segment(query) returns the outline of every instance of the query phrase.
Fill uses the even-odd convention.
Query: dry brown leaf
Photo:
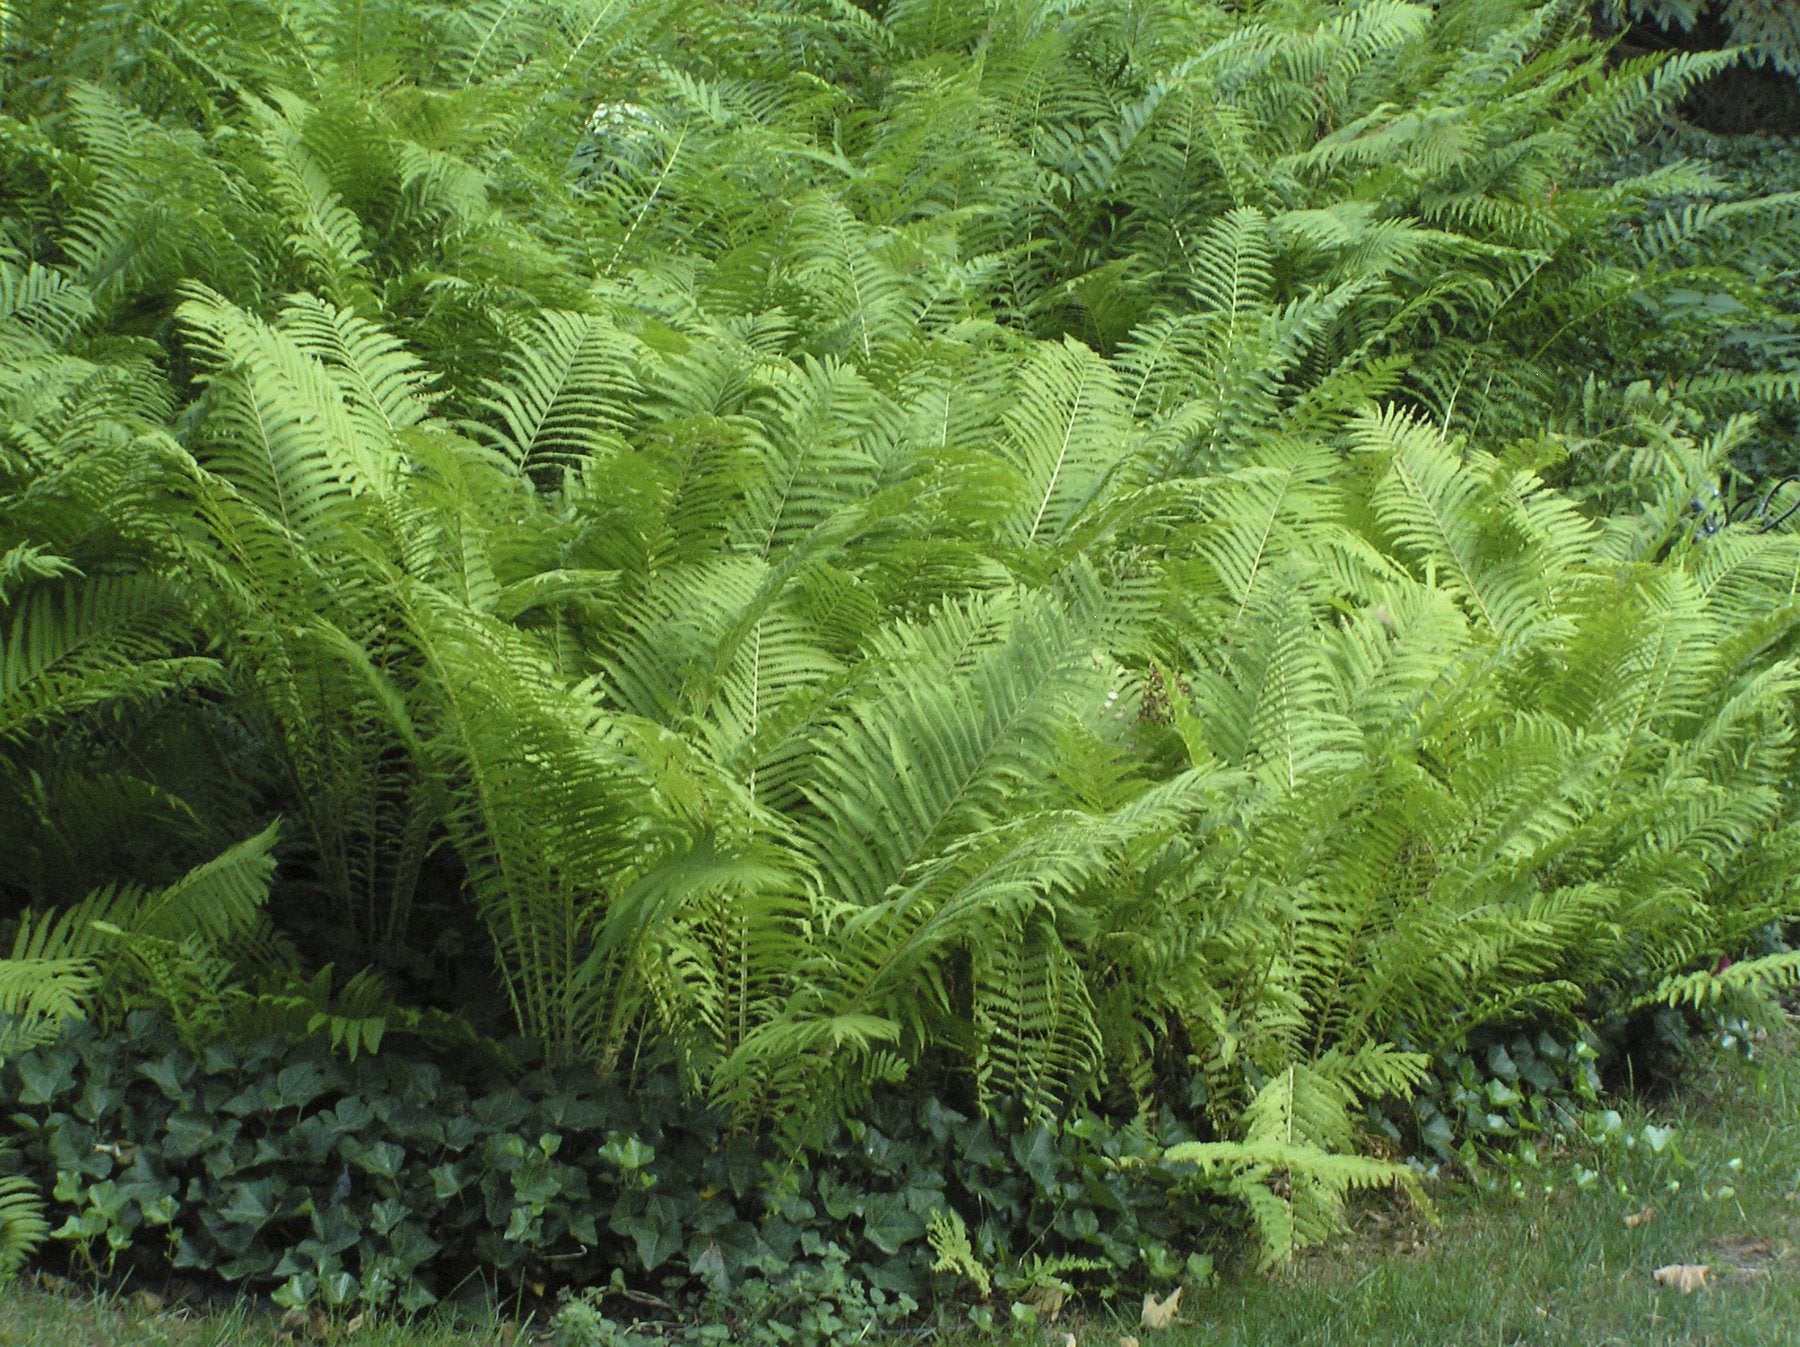
[[[1671,1286],[1685,1294],[1691,1294],[1706,1287],[1710,1269],[1708,1265],[1686,1264],[1671,1264],[1653,1270],[1653,1279],[1658,1285]]]
[[[1152,1293],[1145,1293],[1141,1316],[1141,1325],[1145,1330],[1157,1331],[1167,1329],[1174,1323],[1179,1307],[1183,1288],[1178,1287],[1160,1303]]]
[[[499,1337],[503,1347],[511,1347],[515,1339],[518,1327],[515,1322],[509,1321],[501,1324],[499,1328]]]
[[[1044,1322],[1054,1324],[1060,1316],[1065,1304],[1066,1294],[1062,1288],[1052,1285],[1043,1285],[1031,1289],[1024,1297],[1027,1304],[1031,1305]]]
[[[1639,1210],[1624,1216],[1623,1223],[1627,1229],[1635,1229],[1648,1224],[1653,1220],[1656,1214],[1654,1207],[1648,1204]]]
[[[360,1331],[366,1325],[366,1314],[358,1313],[349,1319],[345,1326],[345,1335],[352,1335]]]
[[[164,1302],[161,1296],[147,1290],[138,1290],[132,1296],[132,1301],[140,1309],[147,1313],[154,1314],[162,1310]]]

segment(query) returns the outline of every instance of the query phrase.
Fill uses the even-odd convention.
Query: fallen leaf
[[[1119,1342],[1119,1347],[1140,1347],[1138,1339],[1133,1336],[1121,1335]]]
[[[1671,1264],[1653,1270],[1653,1279],[1657,1284],[1676,1288],[1684,1294],[1690,1294],[1706,1287],[1710,1269],[1708,1265],[1685,1264]]]
[[[154,1293],[147,1290],[139,1290],[133,1294],[132,1301],[140,1309],[147,1313],[154,1314],[162,1310],[164,1302],[162,1298]]]
[[[500,1324],[499,1337],[503,1347],[512,1347],[517,1333],[517,1324],[511,1321]]]
[[[366,1322],[366,1317],[364,1313],[358,1313],[349,1319],[345,1326],[345,1335],[351,1335],[356,1333],[364,1327]]]
[[[1078,1347],[1078,1341],[1074,1333],[1065,1333],[1063,1341],[1062,1347]]]
[[[1031,1289],[1023,1298],[1036,1311],[1043,1322],[1052,1324],[1057,1321],[1064,1307],[1066,1295],[1062,1288],[1052,1285],[1043,1285]]]
[[[1178,1311],[1183,1288],[1178,1287],[1164,1300],[1159,1303],[1153,1294],[1147,1292],[1144,1298],[1141,1316],[1141,1324],[1144,1329],[1155,1331],[1167,1329],[1173,1324]]]
[[[1628,1214],[1623,1219],[1624,1226],[1629,1229],[1635,1229],[1648,1224],[1654,1219],[1656,1213],[1654,1207],[1646,1204],[1641,1210]]]

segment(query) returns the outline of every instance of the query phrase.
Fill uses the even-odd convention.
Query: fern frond
[[[1733,995],[1747,994],[1760,999],[1800,986],[1800,950],[1730,962],[1717,970],[1703,970],[1665,978],[1640,1004],[1684,1005],[1700,1009]]]
[[[1354,1127],[1348,1116],[1349,1094],[1307,1067],[1291,1066],[1260,1089],[1244,1114],[1246,1131],[1242,1141],[1182,1143],[1165,1150],[1164,1162],[1197,1166],[1202,1180],[1217,1184],[1245,1205],[1263,1243],[1263,1266],[1281,1264],[1297,1250],[1325,1240],[1342,1228],[1342,1203],[1352,1189],[1400,1187],[1429,1212],[1417,1174],[1405,1165],[1342,1153],[1340,1149],[1354,1141]]]
[[[87,289],[62,273],[33,262],[21,268],[0,254],[0,350],[8,350],[15,342],[22,346],[27,337],[44,347],[60,348],[94,316],[94,303]]]
[[[27,1179],[14,1175],[0,1176],[0,1284],[10,1281],[35,1253],[49,1233],[42,1193]]]
[[[633,404],[639,394],[636,372],[638,344],[605,318],[595,315],[547,311],[538,316],[513,360],[509,379],[493,382],[479,405],[496,415],[500,425],[476,424],[473,432],[505,455],[524,475],[535,476],[543,469],[572,465],[589,456],[610,457],[619,448],[621,435],[635,419]]]
[[[1102,1057],[1102,1042],[1084,972],[1051,925],[1040,918],[973,950],[974,1020],[977,1036],[975,1071],[978,1094],[984,1113],[992,1110],[995,1099],[1019,1106],[1027,1123],[1047,1121],[1074,1094],[1097,1077]]]
[[[1519,636],[1543,613],[1545,599],[1540,568],[1529,554],[1504,547],[1488,521],[1498,512],[1485,502],[1482,476],[1456,460],[1431,430],[1397,412],[1367,417],[1351,433],[1359,448],[1384,455],[1388,473],[1373,495],[1374,510],[1396,541],[1429,575],[1438,577],[1469,605],[1473,616],[1503,639]]]
[[[825,530],[874,493],[887,450],[898,434],[899,409],[853,368],[835,361],[809,360],[786,371],[758,416],[763,433],[755,447],[761,472],[745,484],[742,504],[728,525],[731,541],[750,554],[770,558]]]
[[[262,832],[235,845],[192,870],[171,885],[145,897],[130,919],[129,929],[134,933],[178,942],[197,937],[213,948],[227,948],[247,934],[257,924],[275,869],[273,850],[280,833],[280,823],[272,823]]]
[[[1119,446],[1129,433],[1129,423],[1115,374],[1102,359],[1071,339],[1059,346],[1042,345],[1019,373],[1015,401],[1005,419],[1008,434],[1002,452],[1019,477],[1017,514],[1007,522],[1010,534],[1024,547],[1053,542],[1104,491],[1120,458]]]
[[[871,702],[850,712],[804,789],[818,814],[804,826],[831,896],[863,908],[873,904],[915,864],[964,833],[997,823],[1016,812],[1019,792],[1030,798],[1034,768],[1052,745],[1055,727],[1074,705],[1103,698],[1110,679],[1092,655],[1093,613],[1061,613],[1052,602],[1001,595],[985,603],[949,608],[932,624],[898,634],[889,662],[897,670]]]
[[[218,668],[210,659],[172,655],[169,650],[185,636],[191,616],[185,596],[158,577],[140,574],[75,577],[63,570],[58,580],[33,586],[1,608],[0,647],[0,737],[14,738],[98,704],[148,697],[210,679]]]
[[[199,353],[217,371],[210,376],[212,435],[204,461],[294,539],[327,544],[345,527],[345,503],[365,490],[385,495],[397,481],[401,462],[391,443],[369,438],[367,420],[359,426],[324,362],[278,330],[248,316],[220,296],[199,290],[177,311]]]
[[[10,1050],[16,1053],[28,1043],[45,1041],[55,1035],[66,1020],[80,1018],[98,981],[91,961],[80,957],[49,957],[15,954],[0,961],[0,1014],[9,1017],[4,1033]],[[15,947],[30,941],[23,922]]]
[[[312,110],[298,98],[277,91],[268,103],[256,98],[248,102],[249,115],[260,125],[260,135],[266,158],[270,195],[280,203],[292,225],[287,244],[339,304],[370,306],[372,298],[369,270],[374,258],[366,243],[362,222],[333,187],[329,171],[305,141],[305,124]]]
[[[285,304],[276,326],[307,354],[320,361],[368,444],[379,444],[423,423],[431,412],[430,375],[397,338],[347,309],[337,308],[311,295],[294,295]]]

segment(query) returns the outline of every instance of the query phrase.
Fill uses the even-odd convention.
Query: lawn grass
[[[0,1293],[0,1347],[301,1347],[316,1343],[335,1343],[350,1347],[528,1347],[534,1336],[505,1321],[478,1328],[423,1320],[412,1324],[339,1318],[287,1316],[260,1306],[203,1309],[164,1303],[160,1296],[144,1292],[91,1295],[72,1290],[47,1290],[24,1281]]]
[[[1724,1055],[1696,1058],[1687,1087],[1652,1109],[1629,1108],[1606,1144],[1574,1146],[1542,1170],[1503,1183],[1501,1193],[1451,1192],[1440,1199],[1441,1230],[1400,1222],[1365,1227],[1348,1246],[1318,1251],[1273,1278],[1236,1278],[1192,1296],[1184,1308],[1185,1326],[1154,1338],[1159,1347],[1279,1347],[1283,1344],[1508,1345],[1791,1347],[1800,1342],[1800,1033],[1790,1029],[1762,1044],[1751,1062]],[[1653,1282],[1653,1270],[1672,1263],[1709,1266],[1707,1288],[1690,1295]],[[1645,1123],[1674,1129],[1658,1152],[1643,1131]],[[1118,1341],[1095,1323],[1081,1334],[1087,1344]],[[1626,1225],[1649,1207],[1650,1219]]]
[[[50,1291],[23,1281],[0,1294],[0,1347],[284,1347],[333,1342],[358,1347],[527,1347],[530,1337],[498,1324],[479,1330],[433,1323],[357,1322],[352,1332],[349,1320],[286,1318],[260,1307],[201,1310],[183,1304],[166,1305],[159,1296],[145,1292],[90,1295],[71,1290]]]
[[[1111,1347],[1127,1334],[1148,1347],[1323,1347],[1578,1344],[1582,1347],[1793,1347],[1800,1339],[1800,1031],[1792,1028],[1765,1041],[1750,1062],[1726,1054],[1696,1057],[1685,1088],[1652,1108],[1626,1108],[1604,1142],[1577,1141],[1537,1170],[1522,1171],[1485,1195],[1466,1187],[1440,1195],[1441,1229],[1380,1212],[1367,1213],[1350,1241],[1308,1255],[1274,1277],[1237,1276],[1188,1296],[1177,1327],[1154,1335],[1098,1312],[1018,1341],[1061,1345],[1072,1330],[1081,1347]],[[140,1292],[94,1297],[20,1282],[0,1298],[0,1347],[272,1347],[327,1338],[361,1347],[478,1347],[530,1342],[532,1327],[365,1324],[288,1323],[258,1310],[199,1312]],[[1690,1295],[1652,1282],[1654,1268],[1682,1263],[1708,1266],[1707,1287]],[[1648,1207],[1650,1219],[1626,1225]]]

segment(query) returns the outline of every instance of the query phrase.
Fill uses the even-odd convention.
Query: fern
[[[133,984],[143,984],[196,1035],[223,1012],[220,955],[233,955],[246,964],[254,961],[269,938],[260,918],[275,864],[270,854],[278,831],[274,825],[194,869],[170,886],[149,892],[130,887],[108,887],[59,912],[23,915],[4,971],[4,1009],[26,1021],[49,1025],[85,1013],[92,996],[103,991],[114,1004],[131,995]]]
[[[28,1261],[49,1233],[49,1224],[45,1217],[41,1197],[29,1181],[17,1176],[0,1176],[0,1282],[10,1280]]]
[[[633,343],[622,333],[600,319],[584,315],[547,313],[541,315],[519,358],[514,379],[494,385],[494,396],[483,401],[502,421],[502,428],[482,432],[523,474],[577,462],[589,456],[608,456],[632,418],[628,410],[636,392]]]
[[[1098,1077],[1103,1045],[1090,994],[1079,964],[1053,929],[1041,921],[1029,923],[1006,943],[974,950],[972,976],[975,991],[974,1020],[979,1037],[974,1066],[979,1097],[990,1110],[997,1100],[1020,1110],[1028,1122],[1048,1121],[1065,1098]]]
[[[1429,1212],[1417,1174],[1405,1165],[1342,1153],[1355,1139],[1347,1111],[1354,1098],[1341,1084],[1313,1070],[1292,1065],[1258,1091],[1243,1115],[1244,1135],[1241,1141],[1181,1143],[1163,1152],[1164,1162],[1197,1166],[1200,1177],[1242,1203],[1262,1242],[1262,1265],[1269,1268],[1286,1260],[1296,1251],[1325,1240],[1342,1228],[1344,1199],[1351,1190],[1391,1186],[1402,1189]],[[1395,1076],[1383,1072],[1390,1085]]]
[[[23,8],[0,170],[0,828],[25,840],[5,892],[24,941],[0,988],[27,1039],[80,1009],[159,1001],[193,1038],[269,1025],[359,1052],[446,1027],[404,1003],[423,987],[473,986],[561,1064],[614,1073],[624,1091],[666,1071],[749,1127],[814,1137],[885,1085],[970,1091],[993,1120],[1052,1120],[1088,1100],[1151,1115],[1204,1093],[1206,1140],[1175,1158],[1248,1208],[1269,1260],[1329,1234],[1355,1188],[1407,1180],[1362,1154],[1353,1109],[1417,1087],[1421,1058],[1500,1022],[1786,985],[1783,961],[1697,973],[1791,920],[1795,545],[1779,501],[1733,506],[1730,462],[1791,373],[1764,354],[1721,365],[1721,320],[1670,298],[1697,286],[1767,308],[1755,275],[1786,237],[1793,201],[1731,202],[1693,165],[1600,182],[1590,172],[1724,59],[1610,60],[1572,8],[1525,3],[1309,5],[713,5],[475,4]],[[264,806],[291,820],[274,870]]]
[[[186,614],[180,593],[157,577],[143,575],[72,579],[58,566],[59,582],[38,585],[9,604],[0,651],[0,737],[16,738],[91,706],[153,696],[207,679],[216,667],[208,659],[169,654],[171,629],[178,632]]]
[[[1105,488],[1119,440],[1127,433],[1122,398],[1108,366],[1076,343],[1046,348],[1022,370],[1014,410],[1006,417],[1009,435],[1005,456],[1019,476],[1020,511],[1008,529],[1024,547],[1052,542],[1084,510],[1091,507]]]
[[[927,1237],[936,1256],[932,1271],[957,1273],[967,1277],[984,1299],[991,1292],[992,1278],[989,1269],[978,1260],[970,1243],[966,1224],[960,1214],[952,1209],[933,1211],[927,1222]]]
[[[1720,19],[1734,46],[1742,49],[1746,59],[1757,64],[1769,64],[1789,75],[1800,76],[1800,24],[1786,7],[1769,0],[1718,0],[1717,4],[1701,0],[1605,0],[1600,10],[1616,23],[1626,18],[1649,19],[1666,28],[1691,32],[1703,15]]]

